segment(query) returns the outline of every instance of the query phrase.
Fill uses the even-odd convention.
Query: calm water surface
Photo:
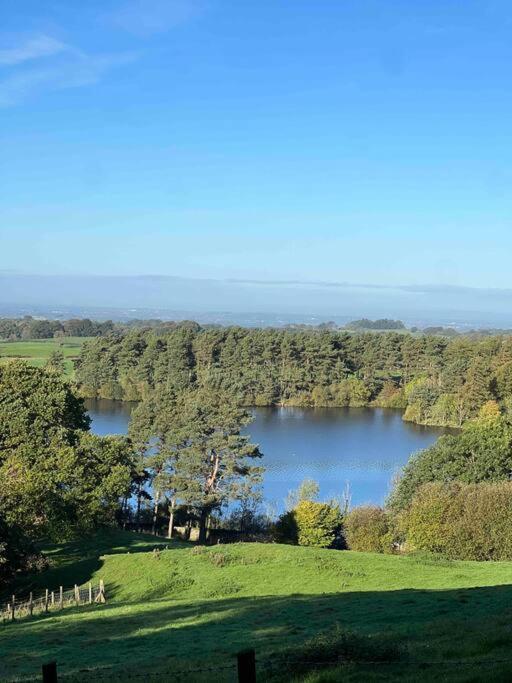
[[[255,420],[247,430],[254,442],[259,444],[264,456],[262,463],[266,469],[264,479],[264,498],[281,509],[288,491],[295,488],[306,478],[315,479],[320,485],[322,498],[339,495],[349,481],[353,504],[382,503],[389,491],[393,477],[407,461],[411,454],[433,443],[444,430],[419,426],[403,422],[398,411],[375,409],[346,409],[258,408],[254,410]],[[87,405],[92,421],[92,431],[99,435],[126,434],[133,404],[107,400],[87,401]]]

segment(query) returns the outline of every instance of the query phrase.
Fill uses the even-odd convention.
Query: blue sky
[[[474,287],[512,287],[512,8],[508,0],[392,0],[87,0],[20,0],[2,5],[0,28],[0,271],[52,274],[155,274],[207,278],[299,279],[390,285],[447,284]]]

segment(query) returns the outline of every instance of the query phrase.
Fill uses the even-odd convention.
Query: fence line
[[[106,602],[106,597],[104,583],[102,578],[97,586],[93,586],[90,581],[86,587],[79,587],[76,583],[73,589],[64,590],[61,585],[57,591],[45,590],[44,595],[34,598],[32,591],[28,597],[22,600],[13,595],[10,601],[0,606],[0,612],[3,623],[34,615],[63,609],[67,607]]]
[[[374,669],[381,666],[417,668],[430,668],[458,666],[481,666],[512,665],[512,658],[485,659],[473,661],[469,660],[402,660],[398,659],[388,660],[357,660],[345,659],[341,656],[329,658],[305,659],[301,657],[283,657],[282,653],[268,654],[265,660],[257,659],[255,650],[251,648],[237,653],[231,663],[213,665],[187,669],[176,669],[172,668],[156,672],[145,672],[123,671],[120,675],[113,671],[90,670],[84,669],[78,674],[58,674],[57,663],[53,661],[42,666],[42,683],[58,683],[58,681],[75,681],[82,683],[85,679],[82,674],[89,672],[94,676],[94,680],[114,681],[125,680],[149,680],[156,678],[162,680],[162,676],[167,676],[166,680],[177,680],[192,681],[191,676],[198,674],[218,674],[222,672],[232,671],[239,683],[257,683],[257,668],[266,681],[266,674],[290,672],[290,667],[300,666],[303,673],[316,670],[328,669],[336,666],[353,665],[367,666]]]

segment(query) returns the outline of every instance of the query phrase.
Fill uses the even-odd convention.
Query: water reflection
[[[263,463],[266,469],[264,480],[264,497],[280,508],[289,490],[297,487],[303,479],[310,478],[318,481],[322,498],[338,496],[349,481],[353,504],[370,502],[379,504],[383,502],[397,473],[413,453],[432,444],[444,430],[419,426],[404,422],[399,411],[364,408],[332,408],[312,409],[275,407],[277,408],[254,408],[255,421],[247,429],[253,441],[259,444],[264,456]],[[133,404],[103,400],[87,401],[87,406],[92,419],[92,430],[98,434],[126,434]]]

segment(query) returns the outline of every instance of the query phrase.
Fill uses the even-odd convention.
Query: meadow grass
[[[0,363],[16,358],[20,358],[27,361],[31,365],[42,368],[53,351],[57,350],[61,350],[64,356],[65,374],[70,377],[74,374],[73,359],[78,357],[83,344],[88,338],[72,337],[64,337],[56,339],[11,341],[0,341]]]
[[[428,556],[394,556],[314,549],[272,544],[241,544],[201,547],[125,532],[111,532],[78,542],[45,548],[53,566],[34,580],[25,578],[18,590],[56,587],[105,579],[108,605],[67,609],[61,612],[3,625],[0,680],[18,680],[38,674],[41,663],[55,658],[62,675],[74,675],[85,682],[105,675],[116,681],[136,672],[145,677],[170,678],[173,671],[191,671],[183,680],[235,681],[235,670],[221,670],[217,667],[233,665],[236,652],[249,646],[256,649],[261,680],[306,680],[311,683],[339,680],[483,680],[510,680],[511,662],[498,662],[512,657],[512,563],[482,563],[449,561]],[[262,665],[269,661],[278,661],[283,652],[298,651],[309,638],[339,628],[361,637],[392,640],[403,652],[399,662],[382,664],[352,663],[327,671],[292,674],[278,665],[271,675]],[[216,672],[197,673],[192,670],[212,667]]]

